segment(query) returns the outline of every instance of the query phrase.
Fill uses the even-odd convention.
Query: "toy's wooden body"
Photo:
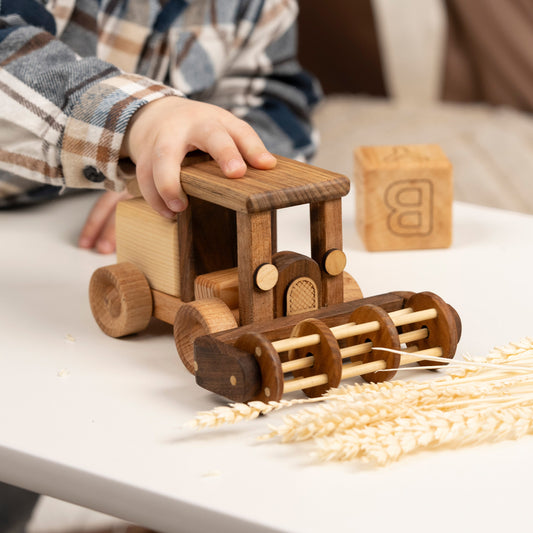
[[[97,270],[90,282],[90,301],[94,316],[103,331],[112,336],[119,337],[143,330],[153,316],[174,325],[175,342],[180,356],[187,369],[195,374],[200,385],[235,400],[279,399],[284,391],[302,389],[311,395],[319,394],[348,375],[358,375],[355,370],[347,370],[343,360],[349,357],[351,368],[372,359],[386,360],[387,369],[401,363],[397,356],[375,354],[367,341],[380,330],[379,346],[400,347],[402,343],[394,321],[385,313],[412,307],[404,292],[363,300],[356,281],[344,271],[346,261],[342,248],[341,198],[349,191],[349,180],[344,176],[279,157],[277,167],[270,171],[249,170],[244,178],[234,180],[225,178],[214,161],[204,159],[182,167],[181,180],[191,205],[172,222],[153,212],[140,197],[120,204],[117,213],[117,264]],[[310,204],[311,257],[276,249],[276,210],[300,204]],[[453,356],[458,335],[458,320],[448,306],[439,299],[428,306],[439,316],[439,331],[447,331],[446,355]],[[373,324],[348,337],[334,333],[328,328],[353,321]],[[290,335],[307,337],[314,334],[313,343],[294,348],[283,339]],[[427,342],[429,326],[408,338],[410,343]],[[379,365],[371,373],[375,380],[390,377],[392,372],[375,373]],[[431,347],[441,346],[443,335],[439,334]],[[285,381],[284,372],[297,377],[289,384]],[[305,358],[297,363],[288,360]]]

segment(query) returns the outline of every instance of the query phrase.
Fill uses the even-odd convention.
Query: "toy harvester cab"
[[[277,167],[267,171],[250,168],[242,179],[227,179],[214,161],[192,157],[181,169],[181,182],[191,204],[172,221],[155,213],[141,197],[121,202],[117,209],[117,264],[97,269],[91,280],[89,293],[92,312],[102,331],[115,338],[143,331],[153,316],[173,325],[175,342],[180,358],[201,386],[236,401],[279,399],[284,392],[301,389],[309,395],[319,395],[345,377],[359,375],[377,381],[390,378],[395,372],[378,372],[384,368],[392,369],[401,364],[398,354],[374,352],[371,344],[400,349],[401,334],[409,351],[440,348],[439,355],[454,356],[461,323],[451,307],[431,293],[394,293],[363,299],[356,281],[344,271],[346,259],[342,249],[341,198],[348,193],[350,185],[347,177],[278,156]],[[277,251],[277,209],[309,203],[311,257],[289,251]],[[372,325],[335,335],[333,326],[355,325]],[[364,366],[375,359],[384,365],[366,373]],[[306,342],[288,342],[284,337],[308,338]]]

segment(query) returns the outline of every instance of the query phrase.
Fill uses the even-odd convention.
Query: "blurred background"
[[[533,4],[528,0],[407,0],[357,0],[353,1],[331,0],[326,5],[318,0],[300,1],[300,60],[321,82],[325,96],[315,115],[315,121],[321,136],[321,145],[314,163],[319,166],[353,176],[353,149],[359,145],[439,143],[454,166],[455,199],[484,205],[533,213],[533,54]]]
[[[454,165],[455,199],[500,208],[533,213],[533,57],[533,1],[525,0],[330,0],[301,0],[300,7],[299,51],[301,63],[320,80],[326,96],[314,114],[321,141],[314,165],[353,176],[353,149],[361,145],[439,143]],[[110,517],[48,498],[42,498],[30,526],[30,533],[79,533],[139,533],[147,531]]]

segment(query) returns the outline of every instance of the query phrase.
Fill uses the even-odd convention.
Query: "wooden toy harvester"
[[[460,335],[460,320],[454,309],[433,293],[394,292],[363,299],[356,281],[344,271],[346,260],[342,248],[341,197],[348,193],[350,184],[347,177],[280,157],[275,169],[267,171],[249,169],[244,179],[225,179],[214,160],[192,159],[182,167],[181,180],[191,205],[172,222],[154,212],[141,197],[120,203],[117,210],[117,264],[98,269],[92,276],[89,293],[92,312],[102,331],[115,338],[142,331],[153,316],[174,326],[174,337],[180,358],[202,387],[236,401],[279,400],[284,393],[302,389],[308,396],[317,396],[338,385],[341,379],[360,375],[368,381],[382,381],[393,377],[397,366],[419,360],[422,355],[453,357]],[[311,257],[288,251],[277,251],[276,209],[307,203],[310,207]],[[403,355],[372,349],[378,346],[403,351]]]

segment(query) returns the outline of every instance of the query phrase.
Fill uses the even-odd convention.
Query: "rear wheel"
[[[174,325],[174,337],[178,353],[183,363],[189,372],[195,375],[194,348],[194,342],[196,338],[200,336],[219,332],[237,327],[238,325],[232,312],[226,304],[221,300],[217,298],[207,298],[194,301],[181,306],[176,314]]]
[[[120,263],[100,268],[94,272],[89,285],[89,297],[91,309],[94,317],[100,328],[108,335],[112,337],[120,337],[142,331],[147,327],[152,315],[152,296],[150,287],[143,273],[131,263]]]

